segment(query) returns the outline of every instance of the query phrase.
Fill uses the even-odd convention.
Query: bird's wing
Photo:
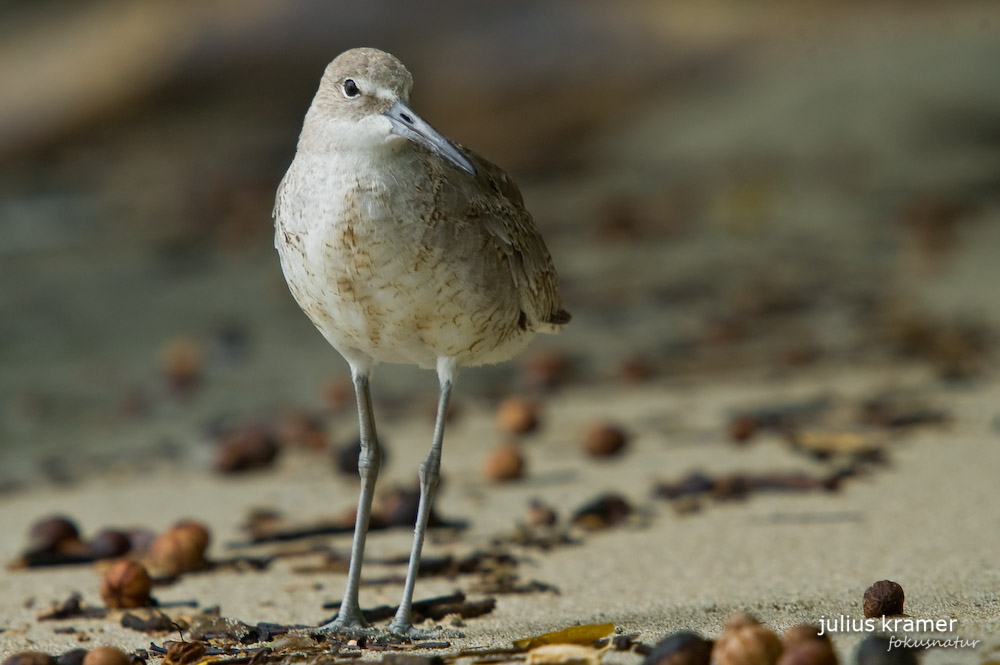
[[[493,250],[507,270],[520,297],[520,306],[534,328],[543,332],[553,332],[569,321],[570,315],[563,307],[559,294],[558,279],[550,254],[528,211],[524,207],[522,195],[511,177],[499,167],[474,152],[461,148],[476,167],[476,175],[465,178],[446,178],[452,191],[440,194],[453,199],[449,203],[465,206],[473,226],[468,231],[478,238],[478,242]]]

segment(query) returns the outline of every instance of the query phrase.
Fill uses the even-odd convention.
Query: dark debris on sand
[[[415,624],[428,619],[438,621],[449,615],[457,615],[464,619],[477,617],[491,613],[496,607],[496,598],[487,598],[477,601],[468,601],[465,594],[461,590],[449,595],[414,601],[412,605],[413,620]],[[385,605],[362,611],[363,616],[368,622],[373,623],[390,619],[395,615],[398,607]],[[340,602],[324,604],[324,609],[337,610],[340,606]]]

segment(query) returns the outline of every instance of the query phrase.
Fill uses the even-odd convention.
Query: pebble
[[[874,583],[865,592],[863,598],[863,610],[866,618],[880,618],[884,616],[903,615],[904,593],[902,588],[898,583],[887,580],[882,580]]]
[[[181,526],[169,529],[157,537],[150,546],[149,559],[153,568],[160,574],[171,577],[187,572],[202,569],[206,566],[205,553],[207,543],[200,533],[195,530]]]
[[[43,549],[55,551],[66,543],[78,541],[80,536],[79,531],[74,522],[65,516],[54,516],[36,521],[31,528],[30,533],[33,548]]]
[[[620,495],[609,493],[603,495],[579,508],[574,514],[572,520],[574,525],[587,529],[600,529],[621,524],[634,512],[629,502]]]
[[[83,659],[82,665],[131,665],[131,659],[122,651],[116,647],[108,646],[99,646],[89,650]]]
[[[111,564],[104,573],[100,587],[100,594],[103,601],[108,608],[115,609],[145,607],[152,603],[150,595],[152,587],[152,581],[146,569],[139,563],[129,560],[121,560]]]
[[[204,643],[197,641],[169,641],[164,643],[167,652],[162,662],[165,665],[192,665],[201,661],[207,649]]]
[[[751,415],[742,414],[733,417],[728,424],[729,436],[735,443],[745,443],[749,441],[757,431],[759,425]]]
[[[48,654],[34,651],[25,651],[13,654],[3,661],[2,665],[55,665],[55,659]]]
[[[517,442],[505,442],[488,453],[484,461],[483,472],[485,478],[491,482],[498,483],[508,482],[519,479],[525,474],[525,458]]]
[[[629,438],[622,428],[608,423],[594,423],[585,432],[583,443],[584,450],[591,456],[600,458],[613,456],[619,454],[626,448]]]
[[[56,659],[56,665],[82,665],[84,657],[88,654],[87,650],[82,648],[77,648],[61,653]]]
[[[104,529],[97,534],[89,543],[91,551],[95,557],[103,559],[119,557],[129,552],[131,548],[131,543],[128,535],[124,532],[112,529]]]
[[[783,649],[782,642],[774,632],[748,615],[740,614],[730,619],[714,646],[712,654],[715,665],[775,665],[780,657]]]
[[[538,406],[534,403],[517,397],[510,397],[501,402],[496,413],[496,424],[501,431],[513,434],[525,434],[535,431],[539,424]]]
[[[191,338],[181,336],[168,340],[161,349],[160,356],[161,369],[171,389],[178,393],[182,393],[190,390],[200,381],[203,370],[203,349],[197,341]]]
[[[264,425],[251,425],[236,429],[226,434],[218,448],[216,456],[215,471],[222,473],[234,473],[265,468],[271,465],[278,455],[279,447],[275,437]]]
[[[203,523],[199,521],[191,519],[188,519],[177,522],[171,529],[184,532],[191,540],[195,548],[204,556],[211,541],[211,535],[207,526]]]
[[[134,553],[147,553],[156,537],[156,533],[150,529],[142,527],[131,528],[127,532],[127,536],[129,540],[130,547],[130,551]]]

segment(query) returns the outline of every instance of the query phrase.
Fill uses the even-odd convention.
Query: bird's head
[[[355,48],[342,53],[327,66],[307,116],[302,138],[328,145],[346,145],[356,148],[364,146],[379,146],[401,140],[408,140],[439,156],[460,169],[474,175],[475,167],[461,151],[411,109],[408,102],[413,77],[403,64],[392,55],[374,48]]]

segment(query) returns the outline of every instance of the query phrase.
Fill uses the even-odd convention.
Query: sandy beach
[[[611,401],[603,390],[566,390],[546,402],[544,429],[524,444],[531,470],[521,482],[485,487],[481,476],[482,441],[497,438],[491,412],[473,407],[453,426],[444,468],[447,485],[439,504],[442,515],[470,522],[460,537],[432,536],[427,556],[486,548],[514,530],[536,497],[555,508],[564,519],[599,492],[617,492],[633,503],[638,515],[621,525],[592,532],[575,530],[579,542],[546,552],[507,545],[520,559],[517,575],[555,587],[555,591],[499,596],[495,612],[465,622],[465,638],[450,640],[455,648],[509,646],[510,641],[579,623],[609,622],[649,643],[682,628],[715,637],[733,611],[751,612],[776,630],[844,615],[861,618],[861,596],[872,581],[890,578],[905,587],[908,617],[958,619],[957,636],[984,642],[960,659],[969,663],[997,648],[997,570],[991,556],[996,535],[988,526],[995,507],[992,478],[998,454],[989,415],[996,394],[930,389],[924,372],[888,369],[868,372],[833,371],[795,382],[739,381],[726,388],[706,384],[623,387]],[[821,392],[836,395],[870,394],[889,386],[915,388],[951,413],[954,422],[893,441],[888,465],[833,492],[755,495],[741,501],[707,502],[699,511],[679,516],[668,502],[651,497],[653,485],[696,469],[711,473],[778,469],[816,471],[817,464],[790,452],[784,440],[767,436],[737,449],[716,425],[727,412],[764,400],[795,400]],[[213,533],[212,560],[234,555],[227,544],[246,540],[240,525],[253,507],[264,506],[308,521],[348,510],[356,499],[353,483],[332,476],[313,454],[299,452],[267,472],[230,479],[187,468],[109,470],[98,479],[67,488],[19,492],[5,501],[0,516],[11,534],[25,533],[37,516],[68,512],[87,533],[106,525],[143,525],[161,529],[192,514],[208,523]],[[173,602],[193,600],[201,607],[218,604],[223,615],[254,625],[259,622],[316,625],[333,615],[322,604],[338,600],[343,574],[294,572],[322,555],[280,559],[261,572],[220,571],[191,574],[153,594],[168,609]],[[35,647],[55,654],[82,645],[113,644],[129,650],[147,647],[151,636],[124,629],[113,618],[40,623],[34,618],[51,603],[78,591],[86,605],[101,606],[98,570],[91,566],[4,572],[5,603],[3,616],[5,653]],[[595,462],[579,451],[579,422],[612,413],[630,426],[634,438],[622,459]],[[408,552],[408,529],[372,534],[368,557],[388,558]],[[404,482],[421,456],[418,446],[392,448],[393,460],[385,481]],[[476,575],[447,579],[420,579],[418,600],[474,586]],[[364,607],[396,603],[399,583],[362,588]],[[427,421],[388,428],[387,441],[427,435]],[[835,634],[837,650],[846,658],[865,633]],[[921,662],[955,662],[955,653],[932,649]],[[22,541],[7,537],[2,556],[15,558]],[[346,552],[350,536],[318,539]],[[366,568],[366,578],[381,578],[388,568],[376,564]],[[614,662],[637,662],[634,654],[613,654]],[[71,625],[78,633],[55,635],[53,627]]]

